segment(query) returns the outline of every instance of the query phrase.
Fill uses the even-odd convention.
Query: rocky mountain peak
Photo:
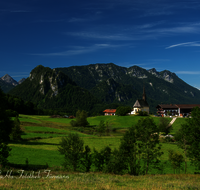
[[[10,75],[6,74],[2,77],[0,78],[5,82],[13,85],[16,86],[18,85],[18,82],[13,79]]]
[[[174,81],[173,75],[175,74],[167,70],[163,70],[165,71],[160,72],[160,76],[165,80],[171,83],[175,82]]]
[[[157,77],[163,79],[168,82],[173,83],[174,82],[173,75],[174,73],[169,72],[171,71],[166,70],[159,72],[154,68],[153,68],[149,70],[148,71],[148,72]]]
[[[18,84],[20,84],[26,80],[26,78],[22,78],[22,79],[18,81]]]
[[[128,72],[129,76],[131,76],[139,78],[139,79],[148,78],[146,70],[137,66],[133,66],[128,68]]]
[[[160,75],[159,74],[159,73],[155,68],[151,68],[153,69],[148,70],[148,72],[156,76]]]
[[[48,67],[45,67],[41,65],[39,65],[31,71],[29,78],[29,80],[35,84],[39,84],[40,88],[39,91],[44,95],[48,94],[47,93],[51,94],[51,97],[59,95],[58,94],[59,89],[60,89],[67,85],[68,83],[76,86],[76,83],[71,80],[67,75],[60,71],[55,70],[57,69],[52,69]]]

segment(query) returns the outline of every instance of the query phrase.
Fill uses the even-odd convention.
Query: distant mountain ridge
[[[19,84],[20,84],[26,79],[24,78],[23,78],[18,82],[11,77],[10,75],[6,74],[4,76],[0,78],[0,86],[3,91],[4,92],[6,93]]]
[[[76,66],[61,68],[50,69],[50,68],[39,65],[31,71],[30,75],[22,84],[17,86],[9,92],[9,93],[20,97],[28,101],[34,101],[40,107],[51,109],[59,109],[59,107],[63,109],[70,110],[70,105],[72,110],[79,109],[83,109],[88,110],[93,109],[98,104],[112,104],[112,103],[131,106],[132,107],[136,100],[142,97],[143,88],[145,85],[145,89],[147,97],[147,101],[150,106],[150,111],[155,112],[156,105],[161,103],[184,104],[195,104],[200,103],[200,91],[197,89],[189,85],[179,78],[176,74],[166,70],[159,72],[154,69],[146,70],[137,66],[133,66],[128,68],[119,66],[112,63],[107,64],[94,64],[82,66]]]
[[[148,71],[148,72],[154,75],[159,78],[161,78],[171,83],[173,83],[173,75],[174,75],[176,74],[169,72],[171,71],[166,70],[159,72],[155,70],[157,69],[154,68],[149,70]]]
[[[23,78],[19,80],[18,83],[19,84],[20,84],[26,80],[26,78]]]
[[[17,86],[18,84],[19,83],[10,76],[11,75],[6,74],[2,77],[1,78],[4,82],[14,85],[12,86]]]
[[[112,63],[107,64],[94,64],[82,66],[74,66],[63,68],[56,68],[57,71],[61,71],[67,75],[80,86],[87,89],[91,92],[97,97],[99,93],[99,98],[110,101],[111,99],[116,102],[118,94],[111,93],[107,94],[108,88],[105,86],[109,84],[104,82],[109,79],[112,79],[121,86],[121,90],[119,87],[117,90],[124,94],[118,101],[131,106],[135,102],[137,98],[141,98],[143,86],[145,86],[147,97],[147,101],[150,101],[150,106],[155,107],[157,103],[200,103],[200,91],[197,89],[189,85],[179,78],[176,74],[166,70],[159,72],[155,70],[157,69],[146,70],[140,67],[136,66],[129,67],[129,68],[118,66]],[[132,98],[126,98],[127,94],[133,90],[135,90],[135,93],[132,93]],[[110,83],[110,88],[112,88],[113,83]],[[122,86],[127,87],[122,90]],[[97,86],[101,85],[101,89]],[[113,94],[113,98],[109,97]],[[102,87],[103,83],[104,83],[104,87]],[[99,88],[99,91],[96,89]]]

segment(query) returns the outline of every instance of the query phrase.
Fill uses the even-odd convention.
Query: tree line
[[[71,170],[75,171],[79,170],[87,172],[91,170],[91,168],[96,171],[102,171],[110,173],[120,174],[127,173],[134,175],[148,174],[150,169],[156,167],[160,162],[160,157],[163,153],[161,150],[161,146],[159,142],[158,126],[155,123],[152,118],[148,117],[144,119],[140,119],[136,125],[129,128],[121,140],[119,148],[112,151],[110,147],[107,146],[98,152],[95,148],[92,153],[88,145],[84,147],[84,143],[82,139],[76,134],[69,134],[69,136],[62,139],[59,148],[59,152],[64,155],[64,161],[63,165],[67,170]]]
[[[137,124],[129,128],[128,130],[121,139],[119,148],[113,150],[108,146],[99,151],[97,151],[94,147],[93,152],[88,145],[84,146],[84,141],[80,138],[78,134],[69,134],[69,136],[62,138],[58,148],[59,152],[64,155],[64,161],[63,166],[70,171],[80,171],[84,172],[95,171],[100,171],[117,174],[121,174],[128,173],[132,175],[139,175],[148,174],[153,169],[155,169],[162,173],[166,162],[161,162],[162,151],[159,136],[159,132],[163,132],[166,136],[172,128],[167,119],[163,118],[160,119],[160,122],[157,126],[151,117],[140,118]],[[184,156],[180,153],[176,152],[173,150],[168,150],[169,161],[176,174],[179,171],[185,161],[184,171],[187,173],[187,159],[189,159],[192,165],[194,165],[196,170],[200,170],[200,155],[199,151],[200,145],[200,108],[197,107],[192,110],[191,118],[187,119],[185,124],[182,124],[180,129],[175,135],[175,139],[178,146],[184,150]],[[79,112],[80,116],[81,112]]]

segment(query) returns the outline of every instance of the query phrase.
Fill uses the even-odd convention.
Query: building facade
[[[192,110],[195,107],[199,107],[200,109],[200,104],[160,104],[156,106],[157,110],[157,114],[160,115],[164,116],[168,115],[177,116],[186,116],[190,115]]]
[[[135,104],[133,106],[133,112],[132,110],[131,114],[137,114],[137,112],[141,111],[145,112],[144,111],[148,113],[149,115],[149,106],[146,100],[146,97],[145,88],[143,88],[143,95],[142,99],[140,99],[136,100]]]
[[[105,116],[108,115],[115,115],[116,109],[107,109],[103,111]]]

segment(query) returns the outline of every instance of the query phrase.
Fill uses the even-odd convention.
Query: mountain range
[[[6,74],[4,76],[0,78],[0,86],[3,91],[3,92],[7,93],[8,92],[13,88],[19,84],[20,84],[26,79],[24,78],[23,78],[19,81],[18,82],[11,77],[10,75]]]
[[[107,64],[94,64],[83,66],[75,66],[51,69],[40,65],[35,68],[31,71],[30,75],[24,82],[10,90],[8,94],[18,96],[27,101],[32,101],[38,105],[38,107],[48,109],[55,109],[73,113],[78,109],[83,109],[87,111],[100,112],[105,108],[109,108],[109,106],[114,104],[119,105],[127,105],[132,107],[136,100],[142,98],[143,86],[145,89],[148,103],[149,103],[151,112],[155,112],[156,105],[160,103],[166,103],[187,104],[200,103],[200,91],[197,89],[189,85],[178,77],[176,74],[166,70],[159,72],[154,69],[146,70],[137,66],[133,66],[128,68],[119,66],[112,63]]]

